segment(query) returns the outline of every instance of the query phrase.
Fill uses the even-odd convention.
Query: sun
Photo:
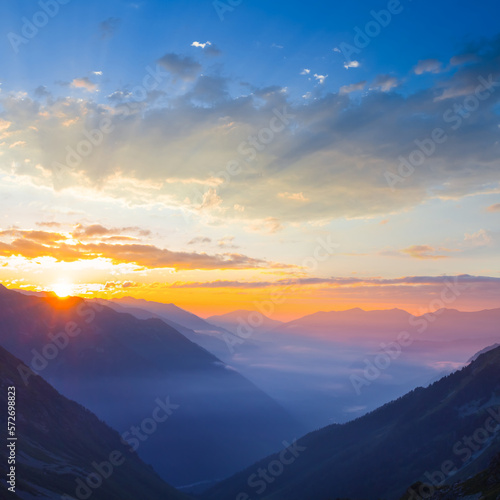
[[[63,282],[52,285],[52,291],[60,298],[65,298],[69,296],[73,293],[73,285],[68,283],[61,283]]]

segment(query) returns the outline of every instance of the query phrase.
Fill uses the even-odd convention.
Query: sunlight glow
[[[69,296],[74,293],[73,292],[74,288],[72,284],[62,282],[55,284],[51,287],[53,292],[60,298],[65,298]]]

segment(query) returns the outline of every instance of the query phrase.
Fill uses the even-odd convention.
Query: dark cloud
[[[201,70],[202,65],[189,56],[183,57],[174,53],[167,53],[157,62],[175,77],[179,78],[186,81],[192,81],[197,77]]]

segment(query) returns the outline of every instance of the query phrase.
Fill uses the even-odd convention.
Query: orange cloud
[[[434,260],[448,258],[448,255],[441,255],[434,253],[438,250],[428,245],[414,245],[402,250],[400,252],[408,255],[413,258],[420,259],[427,259]]]
[[[237,253],[227,253],[210,255],[205,253],[187,252],[176,252],[160,248],[153,245],[136,243],[124,244],[111,244],[106,242],[69,244],[61,240],[70,241],[66,237],[59,234],[40,231],[26,231],[10,230],[2,232],[0,236],[8,236],[16,238],[9,243],[0,242],[0,256],[8,257],[13,256],[20,256],[30,259],[45,257],[51,257],[59,261],[70,262],[100,258],[110,259],[114,264],[135,264],[139,266],[152,269],[159,268],[172,268],[178,270],[215,270],[238,269],[286,268],[293,267],[284,264],[272,263],[262,259],[258,259]],[[110,232],[101,226],[91,226],[82,233],[93,234],[105,234]]]

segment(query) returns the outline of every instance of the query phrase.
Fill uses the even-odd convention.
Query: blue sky
[[[249,284],[269,278],[352,276],[384,277],[453,275],[499,276],[499,113],[500,43],[495,2],[366,1],[356,2],[266,2],[245,0],[219,15],[224,3],[181,1],[35,2],[22,0],[8,3],[0,20],[1,89],[0,98],[1,257],[6,280],[16,280],[27,271],[39,273],[27,286],[42,288],[65,278],[88,290],[119,292],[124,282],[132,284],[137,295],[145,296],[160,282],[167,289],[174,282]],[[330,238],[339,248],[312,270],[302,264],[314,253],[319,238]],[[427,144],[437,128],[445,140],[431,143],[432,152],[401,177],[401,161],[418,160],[423,154],[415,144]],[[78,148],[87,148],[90,130],[101,138],[70,165]],[[361,47],[354,37],[371,29],[379,30]],[[27,22],[43,22],[34,35],[25,33]],[[335,289],[307,291],[329,298]],[[44,20],[43,5],[58,12]],[[492,84],[477,98],[477,90],[489,80]],[[377,25],[377,15],[389,20],[386,26]],[[345,60],[347,46],[355,49],[351,59]]]

